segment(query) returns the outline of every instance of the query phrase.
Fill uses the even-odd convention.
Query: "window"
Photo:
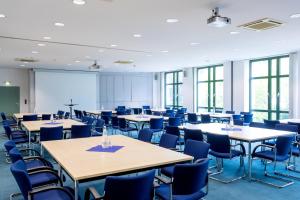
[[[182,107],[183,103],[182,94],[183,72],[181,71],[175,71],[173,72],[166,72],[165,75],[165,107],[171,107],[175,108]]]
[[[217,66],[212,66],[200,68],[197,69],[197,111],[200,112],[209,112],[213,110],[214,109],[223,109],[223,66],[221,65],[215,65]]]
[[[289,114],[289,56],[282,56],[280,57],[276,57],[250,61],[250,111],[254,113],[254,120],[259,121],[263,121],[263,119],[275,120],[284,119],[288,118]]]

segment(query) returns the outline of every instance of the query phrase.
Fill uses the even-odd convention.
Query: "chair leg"
[[[22,195],[22,193],[13,193],[12,195],[11,193],[9,199],[12,200],[16,197]]]
[[[293,161],[291,165],[290,162],[291,164],[290,160],[287,162],[286,167],[287,170],[295,173],[300,173],[300,171],[296,169],[296,159],[294,155],[293,157]],[[282,176],[293,179],[298,180],[300,181],[300,177],[298,176],[293,175],[279,172],[275,172],[276,175]]]

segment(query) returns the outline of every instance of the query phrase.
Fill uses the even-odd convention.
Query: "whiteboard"
[[[79,104],[73,108],[75,109],[84,110],[95,110],[97,106],[97,74],[93,73],[69,71],[35,71],[35,108],[36,112],[46,112],[55,113],[59,110],[69,111],[69,107],[63,105],[65,104],[69,104],[71,98],[74,104]]]

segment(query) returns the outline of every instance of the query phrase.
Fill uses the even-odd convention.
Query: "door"
[[[20,89],[19,87],[9,86],[0,86],[0,112],[3,112],[7,114],[7,115],[11,115],[14,113],[19,113],[20,111]]]

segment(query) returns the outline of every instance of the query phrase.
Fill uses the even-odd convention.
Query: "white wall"
[[[194,95],[193,90],[194,92],[194,79],[193,68],[186,68],[182,71],[184,71],[183,83],[182,87],[183,105],[183,107],[186,107],[188,112],[193,112],[194,108]]]
[[[290,80],[289,84],[290,86],[289,91],[290,107],[289,105],[290,118],[300,118],[300,108],[299,104],[300,98],[300,57],[300,51],[289,54],[291,55],[290,56]]]
[[[47,70],[36,70],[35,73],[35,108],[37,112],[55,112],[59,109],[67,111],[70,109],[64,105],[70,103],[70,99],[72,99],[74,104],[78,104],[74,109],[95,110],[97,107],[97,97],[98,93],[97,88],[97,73],[92,73],[79,71]]]
[[[28,112],[29,108],[29,70],[27,69],[16,69],[0,68],[0,84],[3,85],[5,81],[10,81],[12,86],[16,86],[20,87],[20,112]],[[27,100],[27,104],[25,104],[25,99]]]
[[[140,107],[144,105],[148,105],[153,106],[154,82],[153,83],[154,77],[154,73],[99,73],[99,83],[100,97],[99,101],[100,103],[100,107],[104,107],[106,109],[112,109],[119,105],[124,105],[131,108],[136,107]]]

